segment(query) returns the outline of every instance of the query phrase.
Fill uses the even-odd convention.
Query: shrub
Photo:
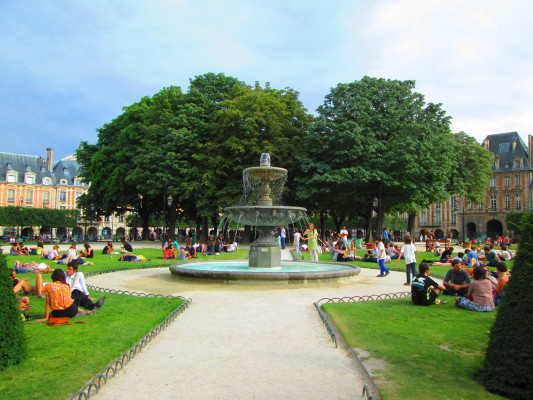
[[[482,383],[490,391],[507,397],[511,399],[533,399],[533,380],[531,376],[533,369],[533,342],[531,338],[533,323],[533,215],[529,213],[521,219],[520,228],[522,238],[512,271],[512,277],[506,287],[505,296],[500,306],[492,329],[481,376]]]
[[[26,346],[23,330],[21,316],[13,289],[12,280],[7,268],[7,259],[5,255],[0,254],[0,347],[0,371],[10,365],[16,364],[23,360],[26,354]]]

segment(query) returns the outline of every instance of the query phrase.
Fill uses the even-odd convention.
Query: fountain
[[[224,210],[227,217],[241,224],[254,226],[258,235],[257,239],[251,244],[248,263],[240,262],[194,262],[174,264],[170,268],[172,273],[180,276],[221,280],[228,282],[235,281],[284,281],[303,282],[329,280],[339,280],[356,276],[360,271],[359,267],[343,265],[339,263],[329,263],[281,262],[281,253],[278,243],[270,236],[273,226],[286,226],[297,222],[306,217],[306,208],[274,205],[271,196],[273,182],[285,179],[287,174],[287,169],[270,166],[270,154],[262,153],[260,161],[260,166],[247,168],[243,172],[243,178],[245,182],[249,180],[259,183],[259,198],[254,205],[246,205],[227,207]]]

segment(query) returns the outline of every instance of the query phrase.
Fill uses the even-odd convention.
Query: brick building
[[[517,132],[510,132],[490,135],[483,140],[482,145],[493,153],[494,157],[492,166],[493,174],[488,183],[486,190],[487,194],[483,204],[475,204],[459,196],[451,196],[447,202],[433,204],[430,208],[419,213],[415,225],[415,231],[418,235],[432,231],[439,237],[449,232],[455,237],[462,237],[463,231],[466,237],[479,239],[487,236],[494,238],[498,235],[512,236],[512,232],[507,229],[506,218],[506,213],[512,211],[532,211],[532,189],[533,170],[531,162],[532,136],[528,135],[528,146],[523,142]]]
[[[60,209],[77,209],[76,202],[79,196],[87,192],[89,185],[78,178],[79,164],[74,156],[65,157],[54,164],[54,149],[47,148],[46,159],[36,156],[7,153],[0,153],[0,206],[7,206]],[[0,227],[2,235],[12,235],[19,234],[31,238],[39,235],[48,236],[84,238],[85,236],[90,239],[103,238],[110,238],[114,235],[125,236],[126,230],[123,217],[114,215],[97,221],[85,221],[81,219],[78,222],[79,226],[74,228],[22,227],[21,233],[18,227]]]

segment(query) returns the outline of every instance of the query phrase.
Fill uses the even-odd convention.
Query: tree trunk
[[[208,219],[206,216],[202,216],[201,219],[201,223],[202,227],[201,232],[201,240],[203,243],[207,242],[208,234],[209,234],[208,229],[209,229],[208,224]]]
[[[414,213],[410,213],[409,215],[408,213],[408,223],[407,229],[411,234],[411,236],[414,240],[416,236],[414,230],[416,215],[418,214]]]
[[[175,240],[176,234],[175,236],[176,218],[177,215],[176,210],[176,206],[174,202],[174,200],[172,204],[169,208],[169,231],[168,233],[171,240]]]
[[[218,232],[219,218],[218,214],[214,214],[211,216],[212,224],[214,229],[215,237],[219,236],[218,235]]]
[[[325,237],[325,214],[324,210],[320,210],[320,237],[323,238]]]

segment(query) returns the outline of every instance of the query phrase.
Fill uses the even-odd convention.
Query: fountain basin
[[[252,206],[237,206],[225,207],[224,212],[229,218],[242,224],[254,226],[266,226],[270,227],[282,225],[285,226],[290,223],[294,223],[306,216],[306,209],[302,207],[278,206],[263,206],[256,205]]]
[[[169,267],[171,273],[183,277],[195,279],[208,279],[219,282],[230,283],[291,283],[314,283],[338,281],[352,281],[360,272],[360,268],[356,266],[337,263],[282,262],[280,267],[250,268],[247,262],[225,261],[221,262],[186,262],[174,264]]]

